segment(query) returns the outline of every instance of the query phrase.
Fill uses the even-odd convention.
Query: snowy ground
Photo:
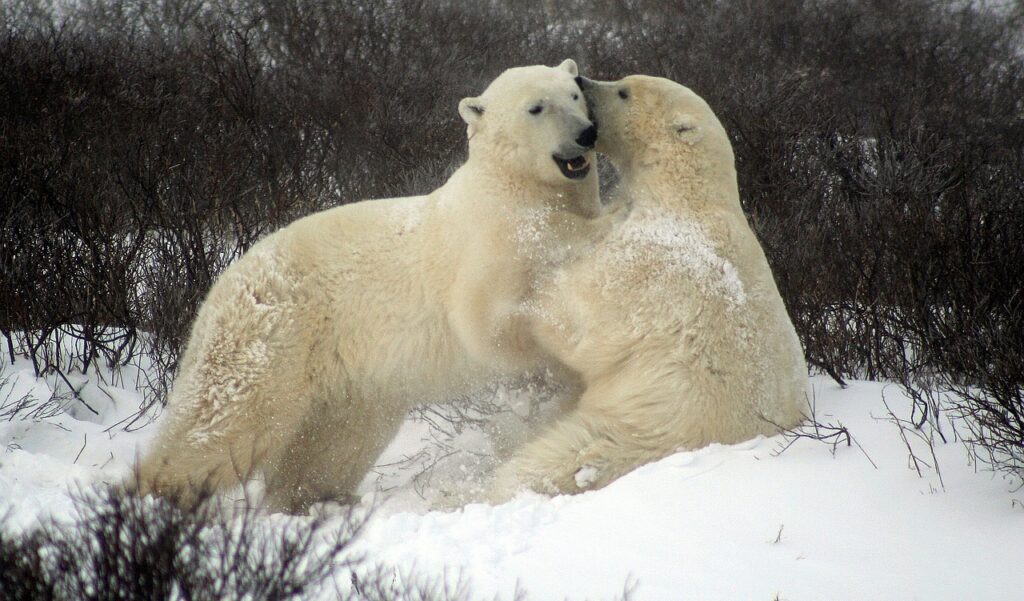
[[[1007,600],[1020,598],[1019,573],[1024,554],[1024,494],[1007,481],[973,467],[960,443],[935,444],[934,454],[922,440],[910,436],[923,475],[919,475],[888,410],[906,418],[910,405],[894,385],[855,381],[845,391],[826,378],[814,378],[816,421],[846,425],[856,444],[836,446],[800,438],[780,454],[789,441],[781,436],[678,454],[642,468],[601,490],[573,497],[522,496],[503,506],[472,505],[452,512],[428,512],[429,502],[460,485],[469,485],[494,462],[487,433],[476,428],[441,435],[421,421],[410,421],[364,484],[365,499],[380,506],[358,545],[378,563],[400,566],[402,572],[469,582],[475,598],[511,598],[518,585],[532,599],[613,599],[630,587],[634,599],[838,600],[842,599]],[[122,428],[139,404],[132,374],[68,377],[90,409],[70,397],[67,411],[44,419],[0,421],[0,515],[8,514],[7,528],[27,528],[43,515],[69,516],[72,506],[67,487],[120,479],[156,429],[149,426],[126,433]],[[35,379],[27,363],[0,366],[0,416],[21,399],[44,399],[68,386],[57,378]],[[500,394],[497,400],[523,405],[530,391]],[[937,458],[941,474],[930,467]]]

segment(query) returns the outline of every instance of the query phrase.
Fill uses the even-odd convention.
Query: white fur
[[[682,449],[693,449],[712,443],[734,443],[799,423],[806,405],[807,371],[802,351],[764,255],[740,207],[732,149],[724,130],[707,104],[687,88],[663,79],[633,76],[617,82],[595,84],[586,91],[599,126],[598,150],[607,153],[623,174],[620,192],[633,207],[626,221],[604,240],[593,254],[558,271],[541,298],[539,314],[544,317],[540,335],[550,353],[581,376],[585,388],[576,405],[523,447],[498,473],[492,500],[501,501],[523,487],[546,493],[574,493],[603,486],[636,467]]]
[[[262,240],[219,277],[199,311],[170,396],[161,434],[138,468],[140,490],[179,495],[187,503],[198,485],[218,490],[263,470],[270,507],[296,512],[323,498],[342,499],[353,491],[412,405],[454,397],[503,375],[528,370],[541,359],[530,337],[528,304],[536,281],[608,230],[597,194],[596,171],[577,181],[564,177],[551,157],[553,153],[569,156],[583,152],[573,141],[587,124],[586,104],[574,80],[575,64],[568,60],[559,67],[525,67],[507,70],[480,97],[463,99],[460,108],[470,136],[468,161],[439,189],[425,196],[367,201],[331,209],[303,218]],[[539,115],[528,112],[536,103],[545,107]]]

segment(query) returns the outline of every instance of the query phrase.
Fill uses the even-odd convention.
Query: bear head
[[[660,168],[665,172],[680,171],[679,165],[686,165],[685,172],[690,174],[735,176],[732,148],[725,130],[707,103],[690,89],[668,79],[641,75],[632,75],[613,82],[602,82],[580,78],[592,115],[602,128],[596,150],[608,156],[625,175],[639,168]]]
[[[485,168],[497,174],[505,174],[517,180],[539,180],[559,186],[592,180],[593,149],[597,136],[596,127],[589,118],[587,105],[577,81],[578,71],[575,61],[567,59],[557,67],[533,66],[510,68],[495,79],[480,96],[465,98],[459,103],[459,113],[466,123],[470,149],[470,161],[483,161]]]

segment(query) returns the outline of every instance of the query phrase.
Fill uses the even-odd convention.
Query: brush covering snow
[[[959,443],[935,444],[942,480],[933,469],[919,477],[908,463],[908,452],[889,416],[889,409],[902,418],[909,415],[910,403],[894,385],[856,381],[845,391],[826,378],[813,378],[817,421],[845,424],[857,444],[836,446],[801,438],[780,454],[787,440],[780,436],[680,453],[636,470],[602,490],[555,499],[527,493],[502,506],[472,505],[450,512],[429,511],[430,503],[457,486],[476,486],[493,463],[493,440],[484,427],[441,433],[412,417],[362,486],[365,502],[378,508],[354,552],[366,552],[374,563],[398,567],[396,578],[436,578],[467,581],[475,599],[511,599],[518,584],[533,599],[609,599],[632,587],[634,599],[860,599],[1012,599],[1018,596],[1020,558],[1024,557],[1024,505],[1011,483],[974,469]],[[48,419],[13,419],[0,425],[0,515],[8,515],[6,529],[29,529],[43,516],[69,517],[73,508],[68,488],[119,480],[156,430],[149,426],[129,432],[122,428],[140,400],[127,379],[104,372],[69,378],[95,413],[69,397],[66,410]],[[55,378],[35,379],[27,363],[20,361],[0,371],[0,405],[32,394],[41,399],[60,389]],[[503,388],[492,401],[519,406],[534,392]],[[919,457],[932,457],[922,442],[910,438]],[[521,420],[522,410],[501,413],[501,420]],[[338,586],[349,587],[350,574],[338,573]]]

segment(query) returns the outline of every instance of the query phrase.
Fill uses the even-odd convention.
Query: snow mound
[[[396,578],[439,578],[467,583],[475,598],[511,599],[518,586],[534,599],[609,599],[631,587],[634,599],[860,599],[1011,599],[1017,597],[1019,560],[1024,556],[1024,503],[1008,482],[975,470],[959,442],[926,446],[924,439],[909,438],[916,457],[929,460],[919,477],[892,417],[909,415],[910,403],[893,384],[858,382],[843,390],[824,378],[814,378],[816,420],[843,425],[854,440],[834,446],[807,438],[773,437],[679,453],[639,469],[599,491],[555,499],[528,493],[498,507],[474,504],[449,512],[430,510],[447,488],[484,485],[498,445],[483,426],[440,435],[420,419],[411,419],[363,486],[366,500],[379,506],[356,548],[378,564],[397,567]],[[16,413],[0,426],[0,515],[8,514],[7,528],[28,528],[43,516],[71,515],[70,487],[120,480],[156,430],[150,426],[128,433],[118,426],[138,408],[138,394],[103,383],[112,380],[91,374],[72,381],[96,412],[73,405],[47,419],[21,419]],[[37,380],[23,363],[0,371],[0,400],[54,393],[54,379]],[[510,391],[495,400],[519,405],[524,401]],[[341,591],[350,587],[350,573],[338,574]]]

